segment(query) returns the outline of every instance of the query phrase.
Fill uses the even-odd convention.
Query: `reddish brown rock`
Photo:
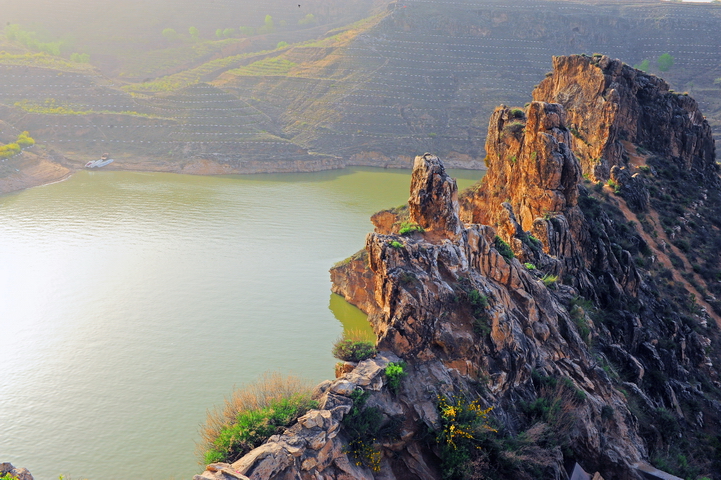
[[[695,204],[718,197],[719,184],[708,127],[698,117],[693,103],[672,93],[658,80],[604,57],[555,59],[555,70],[535,93],[552,101],[533,101],[526,110],[501,107],[495,111],[489,124],[487,174],[482,183],[459,198],[439,159],[429,154],[416,158],[408,209],[409,219],[428,230],[423,234],[398,236],[399,208],[380,213],[374,217],[376,232],[367,235],[365,251],[331,270],[335,290],[367,312],[382,354],[318,388],[320,408],[231,466],[251,479],[441,479],[439,451],[423,439],[441,426],[437,398],[470,395],[483,407],[490,407],[509,435],[531,442],[513,453],[516,466],[508,478],[568,478],[564,466],[572,460],[599,478],[639,480],[649,457],[664,452],[664,435],[648,416],[642,420],[633,412],[653,412],[685,422],[684,401],[704,404],[704,412],[692,421],[710,431],[721,423],[721,402],[694,375],[710,384],[718,378],[710,352],[717,352],[714,333],[706,329],[708,316],[695,307],[677,316],[669,300],[659,295],[654,270],[642,268],[648,260],[628,250],[639,240],[613,192],[596,187],[595,196],[585,187],[582,172],[595,179],[612,173],[620,194],[640,210],[651,207],[645,181],[623,157],[635,142],[643,141],[669,165],[685,165],[696,171],[705,194]],[[380,471],[373,471],[348,458],[348,437],[341,420],[352,408],[351,396],[362,388],[368,395],[367,405],[377,408],[387,425],[398,425],[398,434],[376,440]],[[404,360],[406,376],[395,393],[388,390],[384,366]],[[553,418],[526,410],[541,398],[558,407]],[[657,119],[666,138],[654,138],[651,126]],[[545,439],[552,437],[565,448],[549,446]],[[668,285],[676,296],[686,298],[676,285]],[[588,160],[601,153],[605,160],[591,164]],[[477,474],[487,467],[479,458]],[[685,436],[693,426],[683,422]]]
[[[448,175],[442,162],[435,156],[427,153],[422,156],[416,157],[412,174],[410,198],[408,202],[410,221],[418,224],[426,230],[446,235],[457,235],[461,229],[461,223],[458,217],[458,195],[456,181]]]
[[[613,166],[623,167],[628,166],[622,141],[627,141],[657,153],[680,158],[686,168],[696,168],[710,174],[708,161],[716,155],[710,127],[691,96],[671,92],[668,84],[662,79],[633,68],[616,59],[603,56],[573,55],[553,58],[553,73],[542,81],[533,93],[534,100],[562,104],[568,113],[567,126],[573,134],[569,145],[579,159],[584,173],[592,179],[604,182],[610,178],[610,171]]]

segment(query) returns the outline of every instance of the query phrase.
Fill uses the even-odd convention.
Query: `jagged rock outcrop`
[[[677,157],[687,169],[697,169],[705,174],[712,173],[715,149],[710,127],[693,99],[687,95],[673,93],[663,79],[628,66],[619,60],[600,55],[593,56],[574,55],[553,58],[553,73],[543,80],[533,92],[533,100],[561,104],[567,112],[568,119],[567,126],[574,135],[569,146],[579,158],[584,173],[594,180],[605,181],[609,179],[611,168],[627,166],[624,157],[626,150],[622,142],[626,141],[662,155]]]
[[[533,400],[536,395],[532,375],[568,377],[569,390],[586,399],[581,405],[569,400],[565,408],[575,413],[567,419],[566,433],[584,455],[586,468],[594,471],[601,468],[632,479],[631,464],[642,459],[645,453],[640,440],[624,421],[629,415],[622,396],[614,390],[606,374],[600,369],[572,325],[569,313],[546,286],[515,259],[507,260],[494,247],[495,230],[480,224],[457,230],[458,209],[453,197],[454,183],[435,156],[418,157],[412,186],[415,221],[430,227],[428,232],[407,237],[370,233],[365,247],[374,283],[373,294],[378,309],[371,317],[381,351],[391,351],[407,363],[408,376],[396,398],[385,389],[381,369],[383,356],[367,362],[325,387],[318,415],[329,416],[329,424],[317,431],[309,431],[304,419],[281,436],[272,440],[228,468],[252,478],[318,478],[349,478],[440,478],[435,451],[421,440],[427,429],[438,430],[440,425],[437,403],[440,394],[447,396],[477,390],[478,378],[488,375],[486,393],[480,399],[487,405],[494,405],[499,418],[512,418],[520,400]],[[380,408],[386,419],[402,418],[398,436],[381,440],[378,446],[384,454],[380,474],[356,465],[357,471],[349,472],[342,425],[336,426],[350,407],[349,397],[358,386],[372,392],[368,404]],[[562,454],[540,449],[528,458],[536,457],[534,465],[546,473],[545,478],[566,478]],[[469,291],[480,292],[489,302],[482,318],[488,333],[479,333],[467,300]],[[613,421],[600,420],[604,405],[613,411]],[[290,440],[304,446],[292,453],[287,445]],[[209,471],[196,478],[221,478]],[[446,211],[450,217],[440,220],[438,211]],[[564,295],[572,295],[571,289],[564,289]]]
[[[33,480],[33,477],[27,469],[23,468],[18,468],[14,467],[11,463],[0,463],[0,476],[11,475],[10,478],[14,478],[18,480]]]
[[[331,269],[334,289],[368,313],[382,354],[319,388],[321,409],[231,466],[213,466],[199,478],[218,478],[228,468],[251,478],[305,478],[442,479],[443,449],[434,433],[441,428],[438,399],[463,396],[489,408],[502,430],[473,457],[477,477],[493,470],[503,478],[567,479],[569,463],[606,479],[641,479],[648,472],[657,472],[647,461],[660,458],[683,476],[703,474],[713,479],[716,438],[721,422],[721,386],[715,366],[721,357],[714,307],[688,295],[703,278],[674,273],[671,262],[691,263],[678,239],[696,241],[700,252],[721,244],[721,191],[710,133],[692,101],[671,94],[661,81],[606,58],[573,57],[553,60],[556,71],[541,84],[534,97],[554,93],[554,104],[537,99],[524,110],[498,107],[490,119],[487,149],[488,172],[482,183],[457,197],[455,185],[438,158],[429,154],[416,157],[408,209],[393,209],[374,215],[375,232],[367,236],[365,250]],[[386,433],[368,446],[381,456],[376,470],[349,458],[350,431],[343,420],[362,396],[381,416]],[[383,366],[402,359],[408,374],[395,394],[389,390]],[[584,158],[603,153],[608,169],[595,167],[590,174]],[[703,259],[709,278],[721,271],[718,255]],[[673,210],[667,204],[684,189],[694,197]],[[426,229],[400,235],[398,226],[408,220]],[[655,138],[650,126],[656,116],[667,138]],[[586,135],[587,149],[577,152],[575,129]],[[590,182],[605,174],[616,186]],[[645,141],[649,154],[638,153],[636,141]],[[700,225],[701,211],[709,216],[711,226]],[[513,454],[496,447],[513,441]],[[679,215],[685,222],[668,216],[665,207]],[[687,470],[691,457],[697,470]],[[649,216],[635,216],[630,207]],[[716,292],[709,280],[707,294]]]
[[[409,200],[409,215],[411,222],[417,223],[426,230],[443,234],[457,235],[461,230],[462,226],[458,213],[458,194],[455,180],[446,175],[444,167],[439,158],[428,153],[415,159],[411,184],[411,192]]]
[[[570,133],[566,127],[566,112],[561,105],[533,101],[525,111],[500,106],[491,117],[486,147],[488,171],[479,189],[463,196],[461,216],[465,222],[495,226],[500,237],[509,244],[522,260],[538,264],[558,276],[573,273],[583,290],[590,290],[592,286],[584,267],[590,260],[585,253],[590,240],[578,202],[579,193],[578,186],[582,178],[578,162],[570,148]],[[546,256],[538,255],[541,247]]]

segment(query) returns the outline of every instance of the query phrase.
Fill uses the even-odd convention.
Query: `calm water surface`
[[[364,315],[330,292],[328,267],[361,248],[371,225],[367,217],[374,212],[407,201],[410,173],[377,169],[348,169],[310,174],[208,177],[118,172],[81,172],[67,181],[0,198],[0,460],[28,468],[37,480],[56,479],[61,473],[75,480],[188,479],[200,470],[193,450],[207,409],[221,402],[233,389],[269,370],[292,372],[316,381],[332,377],[334,362],[329,349],[344,327],[363,325]],[[481,177],[480,172],[453,171],[463,188]]]

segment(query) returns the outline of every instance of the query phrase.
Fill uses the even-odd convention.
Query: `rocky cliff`
[[[573,466],[606,479],[638,479],[663,474],[650,465],[685,478],[719,478],[721,389],[717,374],[720,266],[717,248],[721,247],[721,188],[710,129],[691,98],[669,92],[663,81],[605,57],[572,56],[554,59],[554,72],[535,89],[533,102],[523,109],[499,107],[491,117],[486,145],[488,173],[481,183],[460,195],[439,158],[429,154],[416,157],[408,207],[381,212],[373,217],[376,231],[368,235],[365,250],[331,270],[335,290],[368,313],[382,353],[316,390],[320,408],[301,418],[297,424],[232,465],[212,465],[196,479],[224,478],[393,479],[472,478],[567,479]],[[405,361],[406,377],[393,389],[385,366]],[[358,418],[375,417],[373,437],[358,435]],[[472,432],[455,421],[463,414],[485,422]],[[402,221],[420,227],[398,234]],[[473,449],[460,448],[463,438],[472,439]]]

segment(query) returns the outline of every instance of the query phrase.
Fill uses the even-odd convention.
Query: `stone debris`
[[[0,475],[11,475],[19,480],[33,480],[33,477],[27,469],[23,468],[18,468],[14,467],[11,463],[0,463]]]

